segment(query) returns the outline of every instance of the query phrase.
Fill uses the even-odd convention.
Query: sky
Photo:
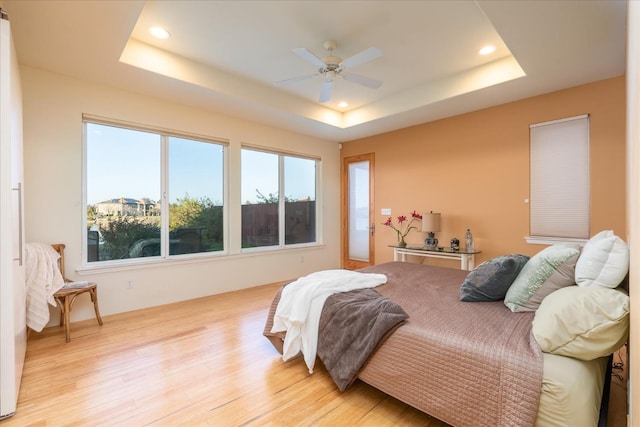
[[[146,198],[156,201],[161,198],[161,135],[140,131],[87,123],[87,201],[89,205],[120,197],[137,199]],[[207,197],[217,204],[223,204],[223,146],[215,143],[206,143],[174,137],[170,137],[168,146],[169,156],[169,199],[171,203],[188,195],[196,199]],[[278,155],[252,150],[242,150],[242,202],[258,203],[256,188],[265,196],[278,193]],[[315,171],[313,160],[285,156],[285,195],[294,199],[315,198]]]

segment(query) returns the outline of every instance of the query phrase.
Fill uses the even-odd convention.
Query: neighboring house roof
[[[96,203],[99,204],[123,204],[121,203],[130,204],[155,204],[155,202],[149,199],[145,198],[141,199],[125,198],[115,198],[104,201]]]

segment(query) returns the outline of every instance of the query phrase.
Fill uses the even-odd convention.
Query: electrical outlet
[[[381,215],[391,215],[391,209],[389,208],[382,208],[381,211]]]
[[[129,279],[126,282],[126,289],[133,289],[134,285],[134,284],[133,280]]]

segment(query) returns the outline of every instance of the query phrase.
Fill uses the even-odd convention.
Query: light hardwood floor
[[[259,426],[270,425],[373,426],[414,425],[439,427],[446,425],[359,381],[342,394],[319,363],[313,375],[309,375],[301,359],[285,363],[262,333],[268,308],[279,283],[195,300],[105,317],[102,328],[93,320],[71,323],[71,343],[65,343],[63,328],[53,327],[29,336],[24,373],[16,415],[0,423],[2,427],[23,426],[128,426],[161,425]]]
[[[443,427],[447,425],[359,381],[344,393],[339,392],[321,364],[317,364],[315,374],[309,375],[301,359],[285,363],[262,333],[269,305],[280,283],[132,312],[104,317],[104,326],[100,327],[94,319],[71,324],[72,342],[65,343],[63,328],[54,327],[30,335],[20,396],[16,415],[0,423],[4,427],[21,426],[200,426],[401,426]],[[609,416],[609,427],[626,425],[623,382],[614,378],[612,393],[614,416]]]

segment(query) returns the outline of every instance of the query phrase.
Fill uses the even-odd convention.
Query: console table
[[[453,251],[449,248],[426,249],[425,247],[415,246],[400,247],[391,245],[394,249],[394,261],[407,262],[406,255],[412,255],[426,257],[448,259],[459,259],[461,263],[461,269],[469,271],[474,269],[475,265],[475,255],[480,253],[480,251],[474,251],[468,252],[464,250]]]

